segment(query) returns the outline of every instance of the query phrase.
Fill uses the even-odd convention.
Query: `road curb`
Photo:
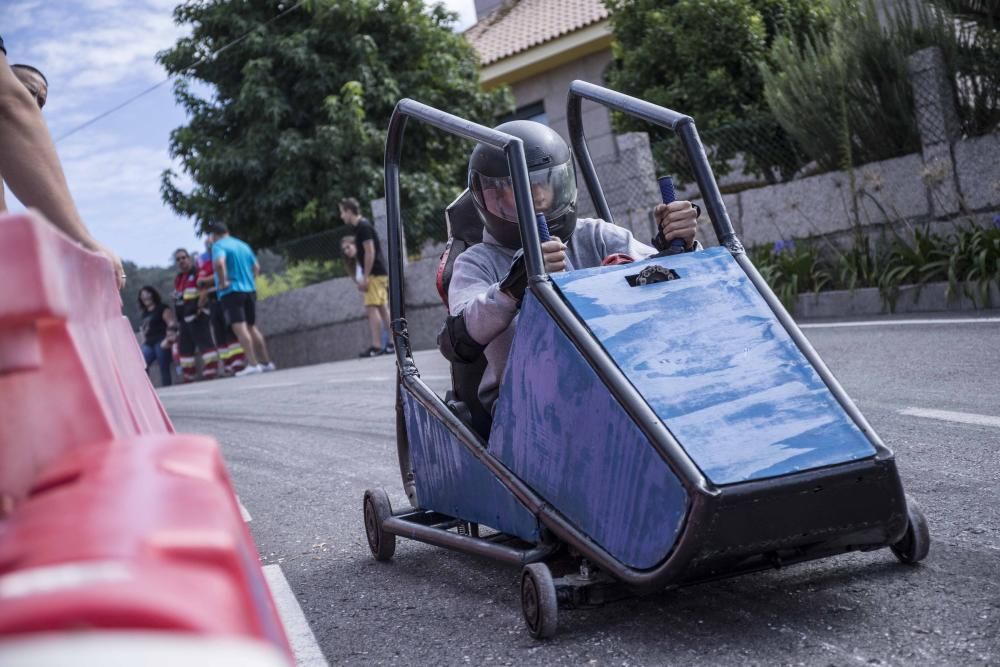
[[[843,290],[803,294],[799,295],[793,314],[798,319],[811,319],[864,316],[942,312],[956,312],[967,313],[987,311],[995,311],[1000,304],[1000,296],[995,285],[990,286],[990,308],[984,307],[978,295],[978,289],[974,283],[961,283],[957,294],[948,296],[948,282],[936,282],[922,285],[907,285],[899,287],[893,310],[883,299],[878,288],[862,288],[851,291]],[[967,296],[966,292],[977,294],[975,302]]]

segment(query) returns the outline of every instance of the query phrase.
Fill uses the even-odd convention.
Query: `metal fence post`
[[[921,141],[921,149],[924,165],[922,177],[928,189],[933,214],[939,215],[959,212],[961,199],[956,179],[952,147],[960,132],[960,125],[955,102],[953,83],[949,79],[942,52],[939,47],[928,47],[912,54],[908,59],[908,68],[914,96],[914,108]]]

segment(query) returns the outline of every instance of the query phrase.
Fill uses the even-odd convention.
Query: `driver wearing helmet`
[[[513,338],[515,319],[527,286],[527,279],[511,179],[504,151],[479,143],[471,154],[468,179],[475,206],[484,224],[483,242],[466,249],[455,261],[448,293],[450,315],[439,341],[443,353],[451,360],[471,363],[484,353],[488,362],[479,389],[479,400],[487,411],[492,412]],[[577,187],[571,152],[560,136],[548,127],[532,121],[511,121],[495,128],[523,140],[536,213],[545,213],[552,239],[541,244],[546,273],[599,266],[607,256],[620,252],[639,260],[656,253],[655,249],[636,240],[630,231],[599,219],[576,219]],[[655,207],[654,216],[667,246],[674,239],[682,239],[688,252],[695,249],[697,209],[687,200]]]

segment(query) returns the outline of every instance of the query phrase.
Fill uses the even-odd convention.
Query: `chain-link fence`
[[[258,281],[258,296],[263,299],[289,290],[348,275],[348,270],[341,247],[342,241],[352,233],[351,227],[343,226],[328,231],[314,234],[282,243],[258,252],[258,260],[261,266],[261,275]]]
[[[943,58],[940,49],[930,48],[913,53],[908,60],[908,76],[890,83],[894,104],[881,106],[878,98],[853,109],[812,102],[771,114],[759,113],[718,128],[698,128],[706,153],[724,196],[841,169],[847,164],[859,166],[923,151],[926,159],[929,147],[948,146],[963,133],[962,121],[971,102],[963,96],[961,81]],[[652,210],[659,201],[657,176],[672,175],[678,198],[700,199],[688,159],[678,138],[670,131],[651,127],[649,133],[635,132],[616,136],[614,150],[593,157],[601,185],[616,223],[631,229],[641,241],[648,242],[654,234]],[[260,254],[264,276],[261,294],[265,296],[348,274],[340,248],[341,239],[352,231],[347,226],[284,243]],[[581,178],[579,197],[579,216],[597,216]],[[829,96],[830,90],[816,96],[816,100]],[[834,90],[837,95],[848,95],[850,91]]]

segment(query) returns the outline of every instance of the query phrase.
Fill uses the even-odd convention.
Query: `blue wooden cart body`
[[[616,266],[579,270],[550,276],[566,301],[711,483],[721,488],[874,457],[877,452],[863,432],[855,425],[728,251],[716,249]],[[590,365],[530,292],[525,298],[496,409],[487,449],[522,481],[622,564],[641,570],[654,567],[668,556],[683,530],[691,500],[682,483]],[[421,507],[490,526],[532,542],[538,540],[538,523],[513,493],[404,390],[405,419]],[[626,279],[651,263],[676,271],[677,280],[632,287]]]

